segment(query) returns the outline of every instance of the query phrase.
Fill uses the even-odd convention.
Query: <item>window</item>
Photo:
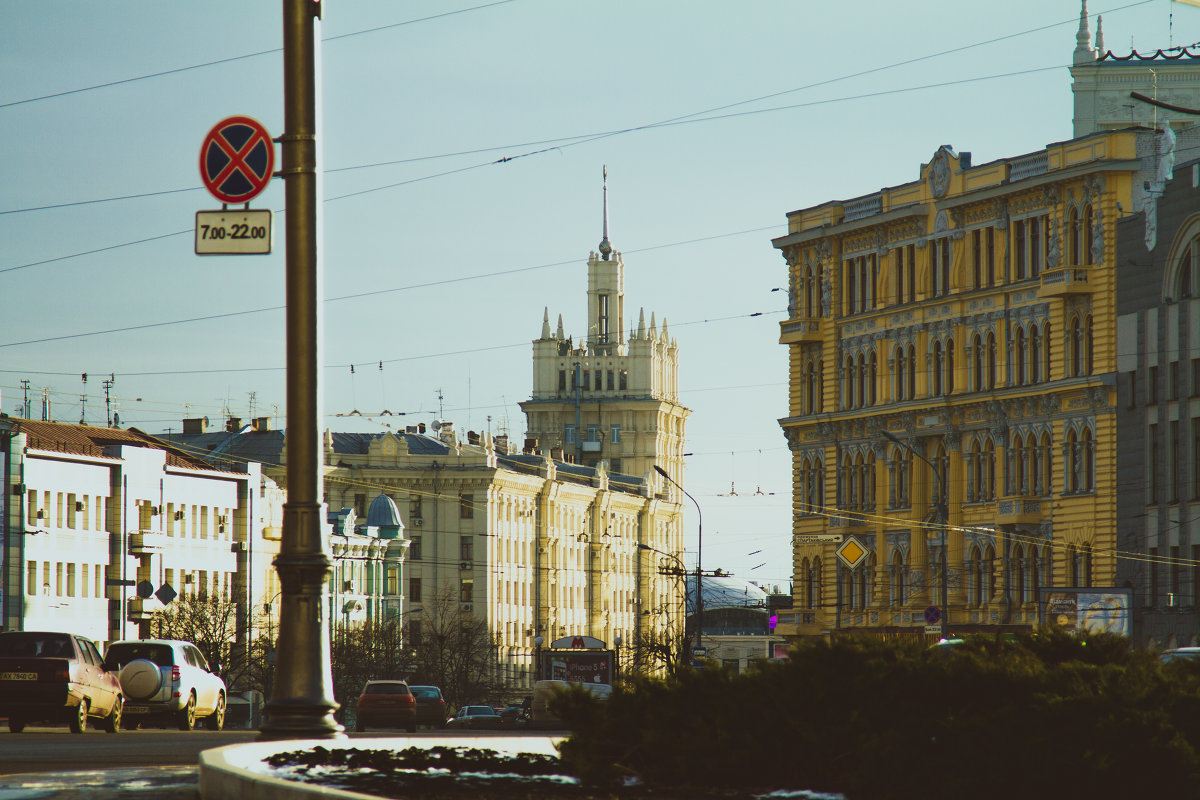
[[[417,535],[413,536],[410,536],[410,545],[408,553],[408,560],[413,561],[418,561],[422,560],[421,547],[421,536]]]
[[[1147,404],[1154,404],[1158,402],[1158,368],[1156,364],[1149,367],[1149,372],[1147,386]]]
[[[1168,367],[1168,375],[1167,398],[1173,400],[1178,399],[1179,395],[1179,361],[1170,361]]]
[[[473,603],[473,597],[474,579],[463,579],[460,583],[460,594],[459,598],[461,603]]]
[[[1147,503],[1152,505],[1158,503],[1158,428],[1157,424],[1151,424],[1148,431],[1147,478]]]
[[[411,603],[418,603],[422,602],[422,578],[409,578],[409,591],[407,600]]]
[[[619,384],[619,390],[625,391],[628,387],[628,370],[620,370],[618,374]]]
[[[473,561],[473,537],[469,535],[460,536],[460,558],[464,561],[468,562]]]
[[[577,441],[577,436],[576,427],[573,425],[566,425],[564,433],[564,442],[567,444],[575,444]]]
[[[932,242],[930,247],[931,261],[930,275],[931,279],[931,295],[935,297],[947,295],[950,291],[951,242],[948,237]]]
[[[422,497],[419,495],[410,495],[409,500],[410,520],[423,519],[422,504]]]
[[[1178,483],[1179,449],[1179,423],[1176,419],[1169,422],[1169,435],[1167,443],[1168,450],[1167,469],[1168,491],[1168,499],[1170,503],[1177,503],[1179,499]]]
[[[465,519],[470,519],[474,517],[474,505],[473,494],[460,494],[459,498],[460,514],[460,518]]]
[[[1159,588],[1158,547],[1151,547],[1149,550],[1149,562],[1147,565],[1147,569],[1149,580],[1149,590],[1146,599],[1146,603],[1147,607],[1154,607],[1157,603]]]
[[[595,424],[589,424],[587,430],[587,435],[586,442],[600,442],[599,425]]]
[[[1200,358],[1193,358],[1191,361],[1191,391],[1190,393],[1192,397],[1200,397]]]
[[[558,372],[558,392],[567,392],[567,373],[565,369],[560,369]]]
[[[596,369],[594,372],[594,390],[598,391],[602,390],[603,386],[602,377],[603,379],[603,371],[600,369]]]
[[[76,590],[76,564],[72,562],[68,562],[66,566],[67,570],[65,592],[67,597],[74,597]]]
[[[367,495],[364,493],[358,493],[354,495],[354,508],[358,517],[365,517],[367,509]]]
[[[38,586],[37,577],[37,561],[28,561],[26,567],[26,595],[36,595]]]
[[[612,369],[606,371],[606,387],[608,391],[613,391],[615,388],[615,373]]]
[[[620,432],[620,424],[612,424],[610,427],[610,443],[615,444],[620,443],[621,439]]]

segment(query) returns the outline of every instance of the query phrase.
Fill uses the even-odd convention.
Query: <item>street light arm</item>
[[[676,481],[660,466],[655,463],[654,468],[659,474],[682,492],[696,507],[698,518],[698,536],[696,577],[697,645],[702,647],[703,641],[703,613],[704,609],[703,586],[702,549],[702,512],[698,501]]]

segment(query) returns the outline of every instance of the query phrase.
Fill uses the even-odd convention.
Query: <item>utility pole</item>
[[[20,383],[23,391],[23,411],[22,416],[26,419],[30,419],[31,408],[29,395],[31,384],[28,379],[21,379]]]
[[[115,374],[110,372],[110,378],[102,381],[105,395],[106,416],[108,428],[113,426],[113,418],[111,404],[111,389],[115,383]]]
[[[321,536],[320,354],[322,339],[322,290],[319,258],[320,228],[317,162],[316,53],[321,3],[310,0],[283,0],[284,86],[285,134],[280,138],[283,148],[281,176],[286,180],[286,282],[288,499],[284,506],[283,530],[280,553],[274,561],[282,585],[277,674],[261,731],[261,739],[341,738],[344,729],[332,716],[338,706],[333,697],[329,631],[323,615],[329,613],[324,604],[332,563]]]

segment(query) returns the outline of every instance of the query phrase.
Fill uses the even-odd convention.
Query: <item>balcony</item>
[[[138,531],[129,536],[129,552],[133,555],[149,555],[155,553],[160,553],[166,548],[167,538],[163,533],[148,531]]]
[[[785,320],[780,323],[781,332],[779,342],[781,344],[786,344],[808,342],[818,342],[822,341],[821,317]]]
[[[1088,281],[1090,267],[1076,266],[1069,267],[1065,266],[1046,270],[1041,273],[1041,285],[1038,291],[1039,298],[1062,297],[1070,295],[1087,294],[1093,292],[1094,288]]]
[[[1042,518],[1040,500],[1021,497],[1007,497],[1001,499],[997,502],[996,519],[996,524],[1001,525],[1026,524],[1032,524],[1040,522]]]

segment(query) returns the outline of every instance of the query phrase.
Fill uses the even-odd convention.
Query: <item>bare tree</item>
[[[405,631],[407,636],[405,654],[414,668],[410,677],[410,683],[426,683],[439,686],[448,704],[457,707],[474,702],[485,701],[502,690],[497,667],[498,640],[489,629],[486,621],[462,610],[452,586],[444,591],[435,594],[424,603],[421,610],[408,616]]]
[[[344,709],[353,705],[367,680],[402,679],[406,677],[401,660],[400,633],[398,624],[393,620],[370,619],[340,629],[335,633],[331,645],[331,663],[335,698]]]
[[[669,626],[659,629],[653,629],[649,626],[642,626],[636,633],[627,651],[630,655],[628,663],[632,673],[646,675],[673,675],[683,666],[689,664],[692,643],[690,634],[684,633],[674,626]]]
[[[166,608],[155,613],[149,628],[154,638],[184,640],[195,644],[209,663],[210,667],[222,677],[229,687],[240,686],[250,675],[249,662],[251,656],[244,646],[237,643],[239,607],[227,598],[210,595],[188,594],[177,597]]]

